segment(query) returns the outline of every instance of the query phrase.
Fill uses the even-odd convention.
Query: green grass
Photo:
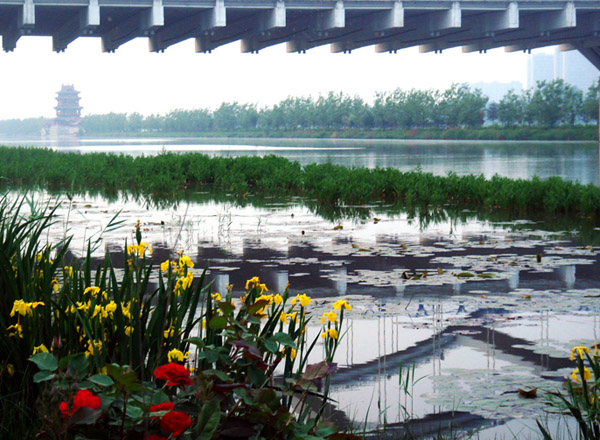
[[[52,189],[84,192],[92,190],[114,195],[121,193],[155,197],[165,200],[179,199],[187,191],[223,191],[243,199],[249,194],[300,196],[309,199],[323,207],[381,202],[399,204],[410,207],[451,207],[522,214],[562,215],[597,218],[600,214],[600,188],[593,185],[582,185],[554,177],[544,180],[535,177],[531,180],[513,179],[497,176],[490,179],[473,175],[461,176],[451,173],[447,176],[436,176],[419,170],[404,172],[391,168],[370,169],[358,167],[349,168],[330,164],[311,164],[303,167],[299,164],[278,156],[225,158],[208,156],[196,153],[180,154],[167,153],[149,157],[135,157],[101,153],[79,154],[66,154],[45,149],[0,147],[0,177],[9,187],[36,186]]]

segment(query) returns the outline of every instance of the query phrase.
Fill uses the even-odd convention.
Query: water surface
[[[241,205],[231,202],[185,202],[163,208],[151,207],[124,198],[110,202],[100,197],[74,196],[71,200],[40,193],[39,197],[58,207],[58,221],[48,239],[55,241],[67,234],[76,234],[70,250],[71,259],[84,256],[87,239],[100,231],[119,210],[122,228],[105,234],[96,254],[97,262],[106,253],[118,267],[123,265],[125,241],[133,242],[133,225],[140,218],[144,239],[154,247],[153,260],[158,264],[183,248],[199,268],[207,266],[214,291],[224,292],[226,284],[233,284],[234,297],[242,294],[246,279],[258,275],[272,293],[281,292],[289,281],[292,293],[306,293],[314,299],[310,309],[317,318],[342,296],[355,306],[346,317],[346,334],[335,357],[340,369],[333,378],[331,417],[342,423],[364,424],[367,429],[435,416],[438,424],[459,414],[472,429],[483,429],[479,438],[509,436],[516,423],[534,433],[536,418],[545,417],[543,399],[522,399],[515,389],[537,387],[540,394],[560,389],[571,370],[570,347],[577,345],[592,345],[599,337],[600,249],[568,230],[548,230],[544,224],[524,219],[507,222],[497,222],[470,217],[465,220],[439,217],[437,222],[422,222],[408,214],[379,207],[377,214],[331,221],[316,215],[300,201]],[[319,341],[310,361],[322,360],[323,346]],[[405,390],[406,372],[414,367],[414,373]],[[317,325],[309,330],[309,336],[321,332]]]

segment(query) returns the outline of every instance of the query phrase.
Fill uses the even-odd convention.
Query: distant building
[[[545,53],[537,53],[528,55],[527,84],[527,89],[532,89],[536,87],[537,82],[544,81],[551,81],[555,79],[554,66],[555,64],[554,59],[554,55]]]
[[[578,88],[585,93],[593,83],[598,79],[599,75],[598,71],[594,65],[589,62],[586,58],[577,51],[560,51],[556,47],[555,56],[555,78],[561,78],[566,82]]]
[[[513,81],[509,82],[487,82],[469,83],[470,89],[480,89],[484,95],[489,98],[489,103],[494,102],[498,103],[504,96],[508,91],[513,90],[519,95],[522,91],[523,87],[521,82],[517,81]]]
[[[65,137],[77,137],[79,134],[79,127],[81,120],[81,112],[82,108],[79,104],[80,99],[78,90],[77,92],[73,85],[62,85],[61,89],[56,95],[57,105],[55,108],[56,112],[56,117],[52,123],[47,127],[44,134],[52,138]]]
[[[577,51],[568,51],[562,52],[556,47],[554,53],[540,53],[530,54],[528,58],[527,87],[529,89],[535,88],[537,81],[551,81],[555,79],[562,79],[567,83],[573,85],[585,93],[598,77],[598,71],[586,58]]]

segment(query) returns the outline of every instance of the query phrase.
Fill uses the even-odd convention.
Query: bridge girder
[[[163,51],[172,45],[190,38],[195,38],[197,51],[208,52],[222,45],[239,40],[242,52],[255,52],[275,44],[286,42],[289,52],[303,52],[319,45],[330,44],[332,52],[347,52],[365,46],[374,45],[377,52],[391,52],[416,45],[424,52],[462,46],[464,52],[483,51],[504,46],[509,50],[527,50],[548,45],[565,44],[580,51],[599,68],[600,1],[594,0],[425,0],[114,0],[0,0],[0,32],[4,51],[14,50],[20,37],[28,35],[47,35],[53,38],[53,51],[63,51],[78,37],[93,36],[101,38],[103,51],[111,52],[133,38],[148,37],[151,51]]]

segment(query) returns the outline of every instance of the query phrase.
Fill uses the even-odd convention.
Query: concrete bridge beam
[[[384,36],[384,42],[375,44],[375,51],[379,53],[396,51],[405,47],[414,46],[415,41],[431,39],[438,39],[450,32],[462,32],[467,30],[462,28],[462,15],[459,2],[453,2],[448,10],[431,12],[417,18],[411,22],[405,24],[411,31],[396,36],[392,36],[387,39]]]
[[[402,2],[397,1],[392,4],[392,8],[388,10],[374,12],[367,20],[363,30],[360,35],[356,35],[352,38],[346,38],[331,43],[331,53],[347,52],[348,53],[355,49],[372,44],[368,41],[373,41],[377,38],[384,36],[389,32],[395,31],[404,27],[405,11]]]
[[[558,11],[553,11],[551,17],[542,14],[522,20],[519,29],[499,35],[495,35],[490,38],[483,38],[481,43],[474,44],[464,41],[463,52],[471,52],[477,50],[485,50],[504,47],[507,52],[530,50],[535,48],[564,43],[579,39],[587,39],[595,32],[600,31],[600,15],[595,12],[584,12],[574,19],[569,11],[559,20],[550,20],[553,15],[556,19]],[[578,22],[580,25],[570,25]]]
[[[150,51],[155,52],[159,52],[163,51],[170,46],[190,38],[195,38],[205,33],[212,33],[216,29],[223,28],[227,25],[226,16],[226,9],[223,0],[217,0],[214,7],[209,9],[198,12],[194,12],[185,18],[166,25],[156,30],[149,38]]]
[[[240,48],[242,53],[258,53],[259,50],[277,44],[286,40],[286,37],[280,32],[275,32],[285,29],[287,25],[286,14],[286,8],[283,1],[278,1],[275,8],[270,10],[264,11],[258,13],[256,31],[250,35],[240,40]]]
[[[17,15],[11,19],[10,23],[6,31],[2,34],[3,40],[3,50],[7,52],[13,51],[16,47],[18,39],[23,35],[31,34],[32,31],[35,25],[35,6],[32,0],[24,0],[23,5]]]
[[[438,51],[454,47],[463,46],[463,52],[483,51],[487,50],[479,45],[481,44],[464,45],[464,41],[474,41],[492,38],[497,34],[504,32],[511,31],[519,28],[519,11],[517,3],[514,2],[509,4],[507,10],[501,11],[489,12],[481,15],[473,16],[463,20],[462,27],[466,31],[440,38],[435,42],[419,46],[420,53]]]
[[[150,36],[155,33],[156,29],[164,26],[164,8],[162,0],[154,0],[151,8],[142,10],[128,19],[118,23],[106,33],[101,36],[103,52],[113,52],[121,45],[137,37],[144,36]]]
[[[62,26],[58,33],[52,36],[53,50],[57,52],[61,52],[65,50],[70,43],[80,36],[88,36],[93,34],[100,24],[100,10],[98,0],[90,0],[88,6],[75,15]]]
[[[241,44],[243,50],[249,52],[257,51],[262,47],[254,47],[252,42],[257,35],[262,35],[268,42],[271,33],[284,29],[287,22],[284,4],[276,4],[275,9],[264,11],[259,11],[230,23],[224,28],[219,28],[209,32],[205,32],[196,38],[196,52],[210,52],[220,46],[239,40],[251,40]],[[264,44],[265,47],[271,44]],[[264,29],[259,32],[258,29]]]
[[[287,41],[286,46],[287,53],[298,52],[304,52],[311,48],[330,43],[329,37],[337,35],[339,31],[345,30],[346,26],[346,17],[344,3],[341,1],[337,1],[333,9],[319,12],[309,17],[306,27],[305,37]]]

